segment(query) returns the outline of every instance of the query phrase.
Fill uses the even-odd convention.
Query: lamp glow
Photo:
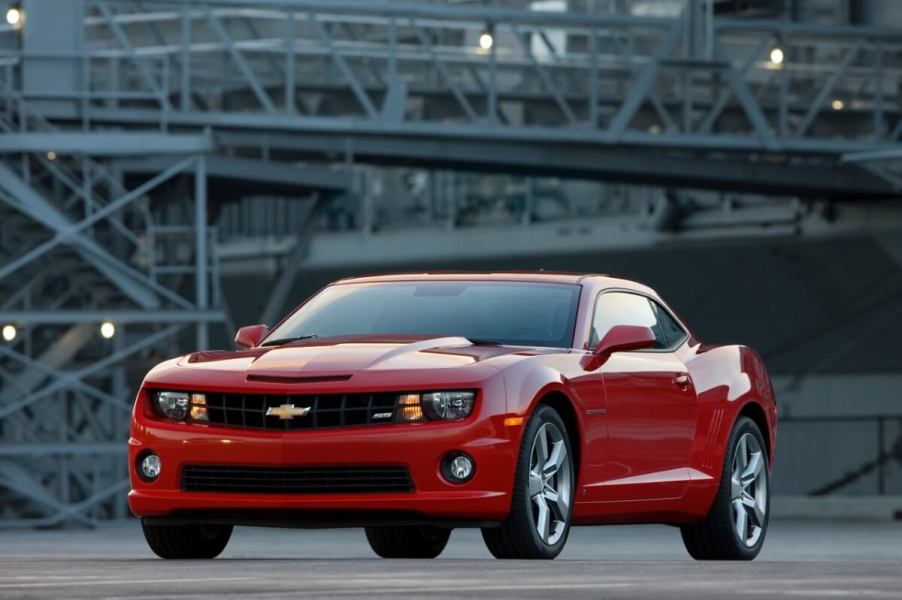
[[[100,332],[101,336],[105,339],[110,339],[114,337],[116,332],[115,325],[110,321],[106,321],[101,324],[100,328]]]
[[[7,23],[15,29],[21,29],[24,24],[24,12],[18,7],[10,7],[6,12],[5,18]]]
[[[7,342],[12,342],[15,338],[17,334],[17,330],[15,326],[8,324],[2,327],[2,338]]]
[[[492,34],[488,30],[481,33],[479,37],[479,45],[481,49],[486,51],[491,49],[493,45],[494,40]]]
[[[779,47],[774,47],[770,53],[770,60],[773,64],[778,65],[782,64],[784,60],[784,54],[783,50]]]
[[[46,155],[47,159],[52,161],[56,159],[57,157],[56,153],[53,151],[48,151]]]
[[[832,109],[837,111],[842,110],[845,106],[843,100],[837,98],[832,101],[831,105]]]

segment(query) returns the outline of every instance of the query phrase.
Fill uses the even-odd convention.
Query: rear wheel
[[[713,504],[707,516],[698,524],[681,527],[682,537],[687,550],[694,559],[701,560],[752,560],[757,556],[763,544],[769,520],[770,495],[767,451],[763,436],[755,422],[743,416],[736,423],[730,437],[719,488]]]
[[[451,532],[451,528],[419,526],[395,526],[391,527],[365,527],[367,540],[374,552],[382,558],[435,558],[441,554],[448,542]]]
[[[225,549],[234,528],[230,525],[192,524],[184,525],[150,525],[142,522],[142,527],[145,538],[152,551],[158,556],[165,559],[211,559],[216,557]]]
[[[553,559],[562,551],[568,537],[575,479],[571,448],[565,425],[556,411],[548,406],[540,405],[531,418],[524,433],[515,477],[511,511],[510,515],[500,527],[483,529],[482,534],[489,551],[497,558],[538,559]]]

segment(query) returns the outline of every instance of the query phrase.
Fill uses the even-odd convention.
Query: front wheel
[[[418,558],[429,559],[438,557],[447,545],[451,532],[451,528],[420,526],[381,526],[379,527],[366,527],[365,531],[368,542],[375,553],[383,558]]]
[[[158,556],[165,559],[211,559],[217,557],[225,548],[232,533],[233,527],[229,525],[195,524],[181,525],[155,525],[147,524],[142,521],[142,527],[145,538],[152,551]]]
[[[562,550],[568,537],[575,482],[575,469],[572,462],[572,453],[566,427],[558,413],[551,406],[540,405],[529,421],[523,435],[514,484],[511,513],[500,527],[482,529],[483,538],[489,550],[496,558],[527,559],[554,559]]]
[[[681,527],[681,532],[685,547],[691,556],[698,560],[753,560],[758,554],[763,544],[769,520],[770,495],[767,451],[763,435],[755,422],[743,416],[737,422],[730,436],[719,488],[709,513],[700,523]]]

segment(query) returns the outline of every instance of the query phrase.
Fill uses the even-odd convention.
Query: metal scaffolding
[[[152,136],[137,132],[65,131],[46,119],[39,108],[7,86],[0,96],[0,180],[0,322],[5,328],[0,352],[0,527],[73,523],[93,524],[100,519],[125,516],[124,491],[127,486],[123,449],[134,390],[148,361],[174,354],[178,336],[193,326],[197,347],[208,347],[208,326],[224,321],[218,285],[218,266],[210,250],[214,232],[208,227],[205,155],[213,147],[208,136],[167,134]],[[128,181],[109,164],[113,157],[138,153],[166,156],[173,164],[140,181]],[[195,182],[192,190],[174,199],[194,208],[178,220],[154,207],[160,187],[186,176]]]
[[[340,153],[367,160],[548,171],[667,184],[689,182],[708,187],[848,195],[898,192],[898,180],[838,159],[845,154],[896,148],[902,135],[902,39],[898,30],[794,23],[711,19],[699,0],[680,18],[664,18],[626,15],[537,12],[499,7],[318,0],[214,0],[188,3],[91,0],[84,23],[85,51],[58,56],[42,54],[17,57],[23,62],[61,60],[83,75],[82,86],[68,95],[81,105],[52,111],[54,119],[81,119],[85,126],[188,128],[217,127],[219,143],[240,152],[260,152],[263,148],[321,158]],[[714,170],[701,161],[718,161]]]

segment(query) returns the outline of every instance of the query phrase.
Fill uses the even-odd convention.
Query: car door
[[[636,325],[650,327],[658,340],[654,349],[613,353],[600,368],[605,390],[607,412],[605,416],[607,434],[603,482],[598,491],[602,500],[613,501],[661,499],[680,497],[689,481],[688,462],[695,432],[696,416],[696,393],[687,369],[674,352],[688,337],[674,318],[654,300],[643,295],[625,291],[607,291],[600,294],[596,303],[591,340],[594,345],[613,325]]]

